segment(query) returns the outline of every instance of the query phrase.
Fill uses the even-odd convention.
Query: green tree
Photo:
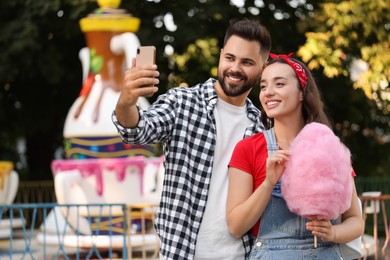
[[[32,1],[18,0],[6,0],[0,2],[0,50],[0,87],[0,135],[1,139],[0,150],[0,159],[14,161],[21,178],[44,179],[50,177],[50,165],[55,149],[62,144],[62,132],[63,124],[66,113],[79,91],[81,80],[81,67],[78,58],[78,51],[84,44],[84,40],[77,23],[80,17],[86,15],[90,7],[87,2],[71,1],[54,1],[36,0]],[[17,147],[25,147],[25,150],[17,152]]]

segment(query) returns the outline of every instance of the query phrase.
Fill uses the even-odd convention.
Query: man
[[[258,85],[261,69],[268,57],[271,46],[271,39],[267,29],[256,21],[245,19],[231,24],[227,30],[220,56],[218,72],[218,80],[211,78],[205,82],[188,88],[174,88],[162,95],[146,110],[139,110],[136,104],[138,97],[156,93],[159,74],[155,65],[135,67],[133,62],[133,67],[126,72],[123,88],[112,118],[124,142],[134,144],[163,143],[165,174],[160,206],[157,212],[155,226],[161,241],[160,255],[161,259],[243,259],[250,251],[250,240],[247,235],[240,239],[230,236],[226,221],[226,208],[228,181],[227,168],[233,149],[238,141],[263,129],[260,121],[260,112],[247,97],[253,86]]]

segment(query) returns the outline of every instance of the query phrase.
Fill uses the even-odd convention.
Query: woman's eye
[[[265,85],[260,85],[260,90],[264,90],[267,86]]]
[[[276,85],[277,87],[281,87],[285,85],[285,84],[281,82],[277,82]]]

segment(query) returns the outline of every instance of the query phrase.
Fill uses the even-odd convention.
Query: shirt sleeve
[[[252,157],[250,152],[250,142],[247,142],[251,139],[250,138],[246,138],[237,143],[237,144],[234,150],[230,161],[228,165],[229,167],[233,167],[243,171],[251,174],[252,170],[251,163],[251,157]]]
[[[121,125],[116,116],[115,111],[115,109],[112,113],[111,118],[114,125],[116,127],[119,134],[123,142],[128,143],[130,143],[135,135],[137,135],[139,132],[138,128],[144,124],[143,117],[142,118],[143,111],[138,108],[138,105],[137,107],[140,114],[140,120],[137,127],[133,128],[126,128]]]
[[[134,128],[126,128],[121,126],[115,115],[115,112],[112,113],[112,120],[124,143],[141,144],[139,145],[162,142],[168,138],[176,116],[176,104],[179,99],[177,93],[179,92],[174,89],[170,89],[167,93],[160,95],[157,99],[148,109],[144,110],[141,109],[137,106],[139,113],[139,120],[138,125]]]

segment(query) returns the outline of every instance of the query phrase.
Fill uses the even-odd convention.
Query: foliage
[[[1,133],[0,156],[1,160],[10,160],[16,163],[16,167],[22,178],[27,177],[34,179],[47,178],[55,149],[62,144],[62,131],[64,119],[67,111],[78,92],[81,81],[81,67],[78,58],[78,51],[84,45],[83,38],[78,27],[79,17],[85,15],[89,7],[86,2],[73,1],[17,0],[6,0],[0,2],[0,15],[1,19],[0,34],[0,65],[0,107],[0,127]],[[25,150],[16,150],[25,147]]]
[[[332,77],[342,75],[347,76],[351,76],[354,81],[354,87],[362,89],[368,97],[376,101],[378,106],[383,112],[386,115],[390,114],[390,92],[389,88],[390,74],[390,1],[386,0],[371,1],[369,0],[356,0],[352,1],[342,1],[328,2],[321,4],[321,8],[316,11],[316,15],[313,18],[313,32],[306,32],[307,40],[305,44],[298,53],[311,69],[318,69],[321,65],[324,69],[325,76]],[[359,75],[354,75],[357,73],[362,73]]]

